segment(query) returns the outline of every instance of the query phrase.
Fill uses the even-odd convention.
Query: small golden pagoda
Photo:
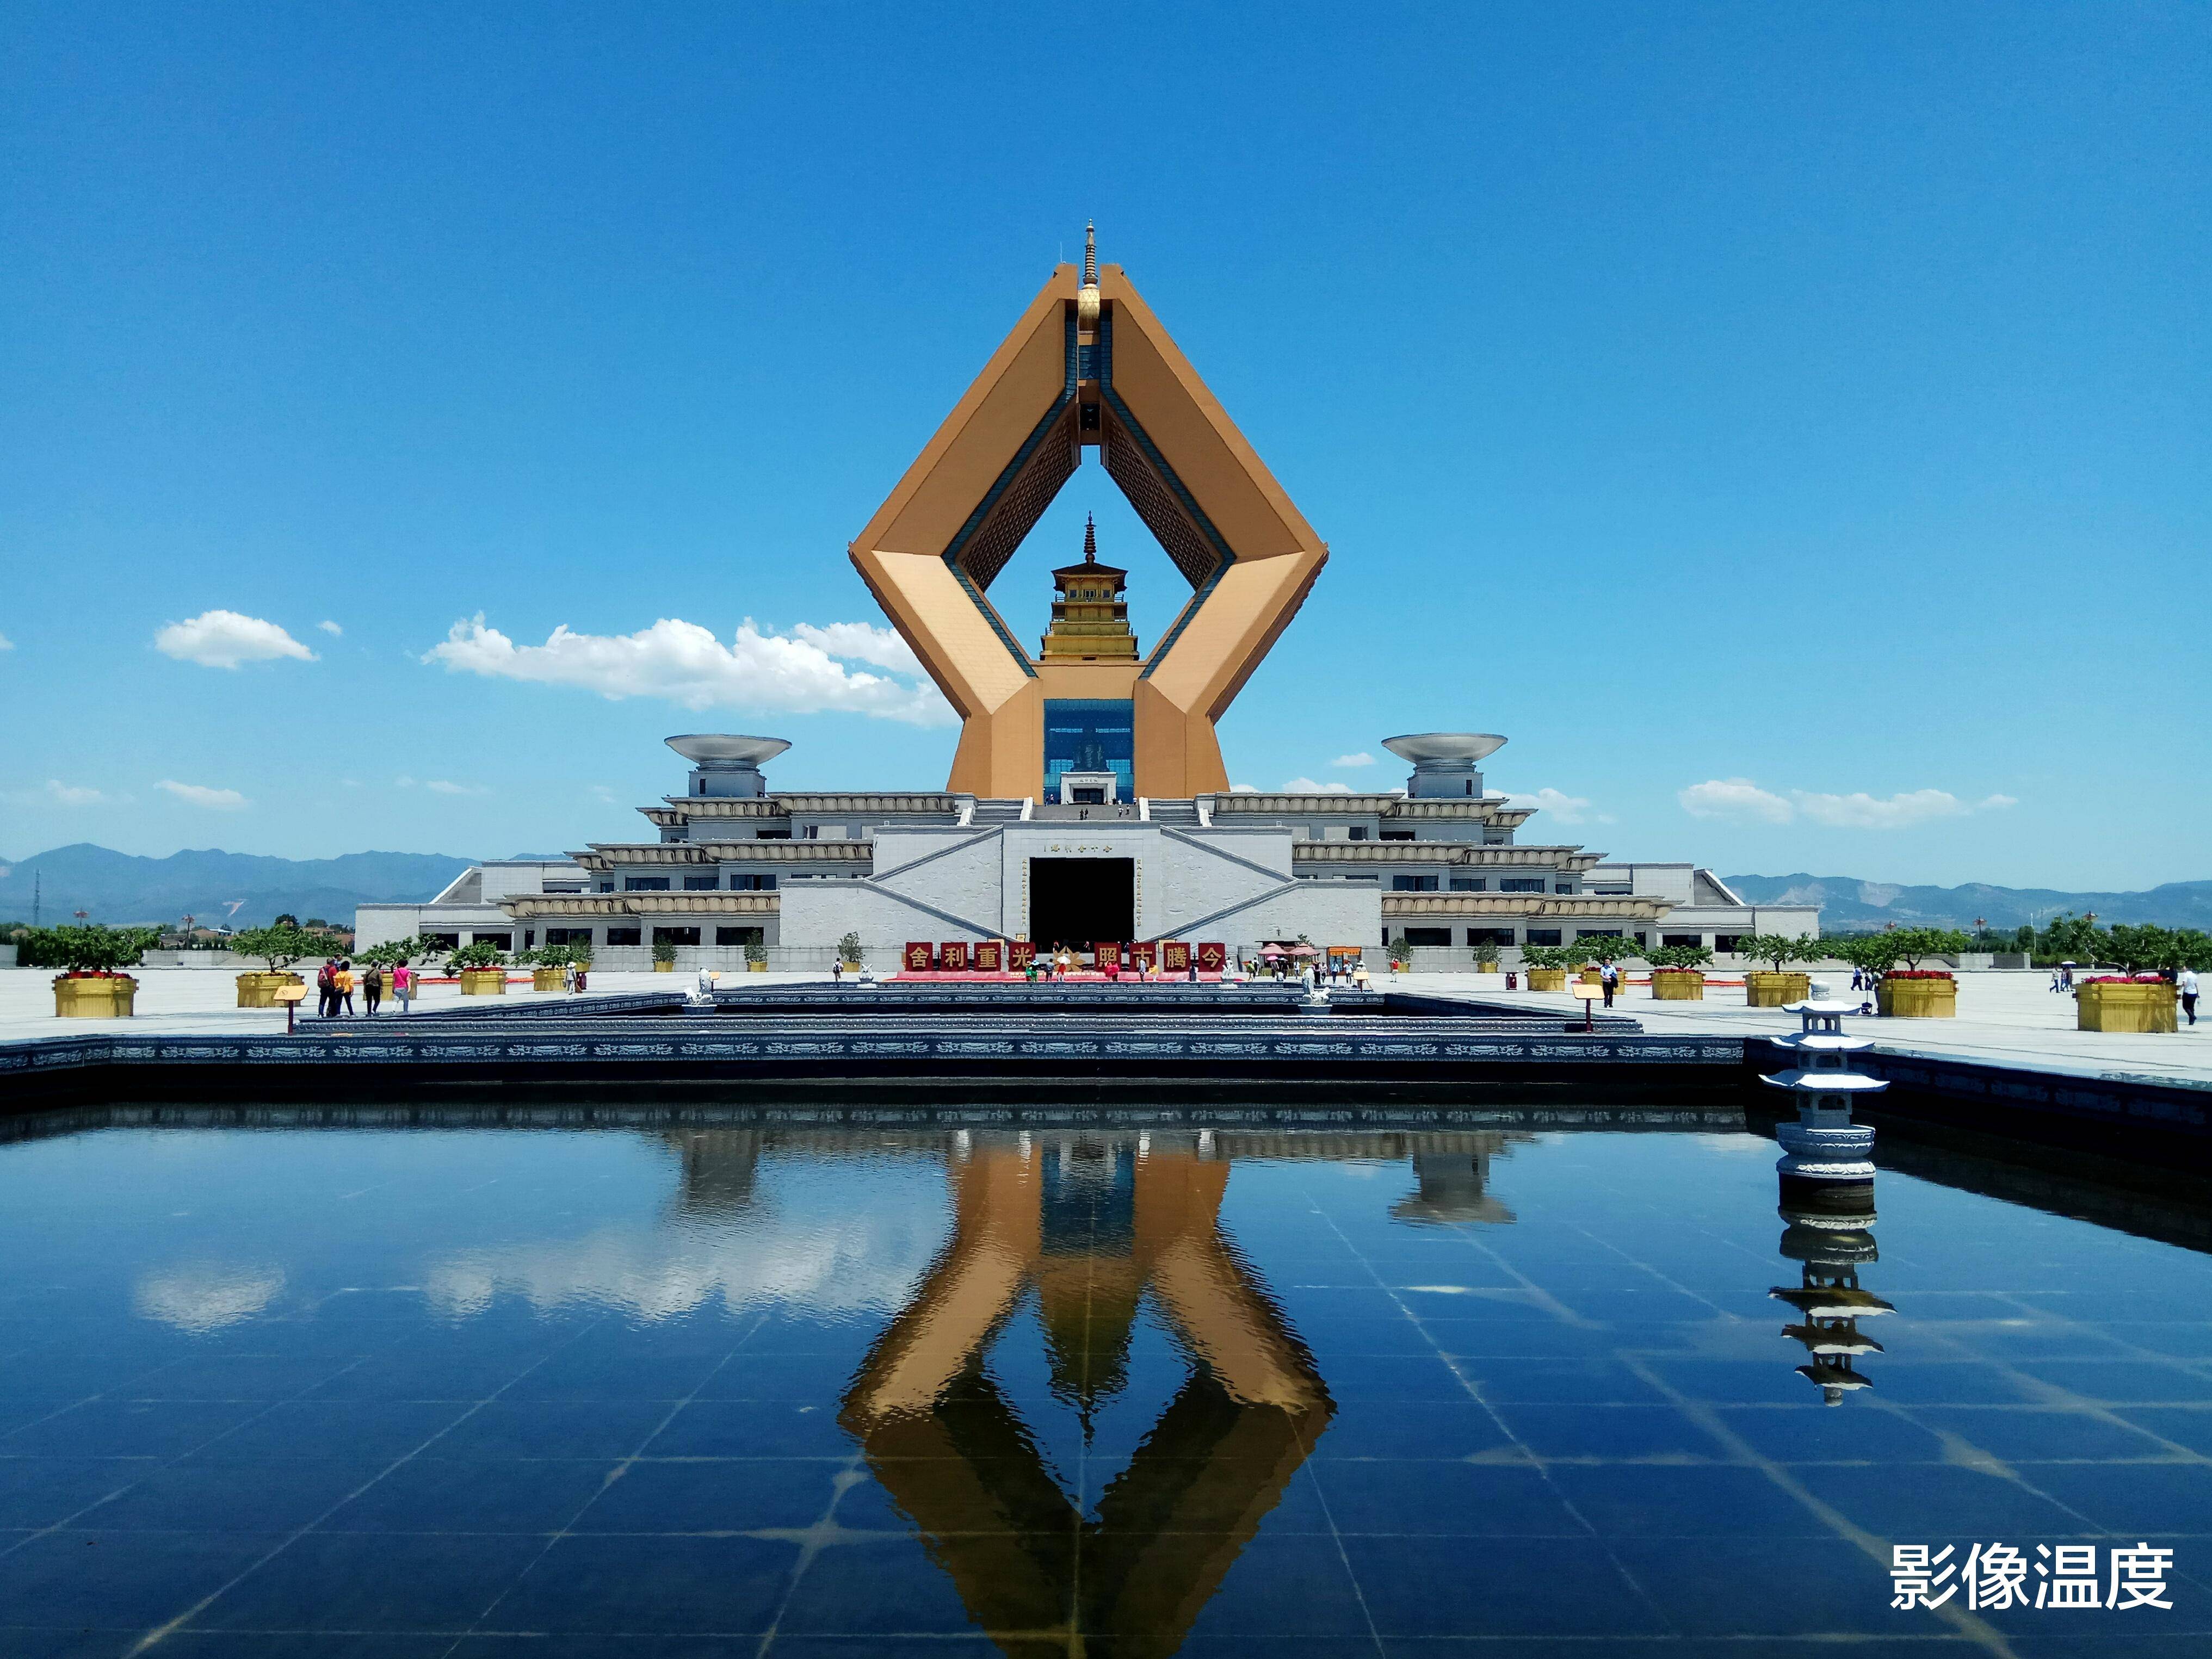
[[[1042,660],[1046,663],[1079,661],[1133,661],[1139,657],[1138,642],[1129,626],[1124,594],[1127,570],[1098,563],[1096,554],[1095,521],[1086,516],[1084,562],[1056,569],[1052,573],[1056,590],[1049,627],[1042,641]]]

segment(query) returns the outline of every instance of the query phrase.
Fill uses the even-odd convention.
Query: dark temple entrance
[[[1134,862],[1133,859],[1034,858],[1030,862],[1030,938],[1044,951],[1060,943],[1085,951],[1096,941],[1130,941],[1134,929]]]

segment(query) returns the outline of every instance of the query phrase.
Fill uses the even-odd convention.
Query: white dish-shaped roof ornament
[[[1416,766],[1436,763],[1476,763],[1504,745],[1509,739],[1498,734],[1462,732],[1431,732],[1401,735],[1382,740],[1384,748]]]
[[[695,733],[671,736],[665,740],[669,747],[694,765],[732,765],[757,767],[791,748],[790,741],[775,738],[747,735]]]

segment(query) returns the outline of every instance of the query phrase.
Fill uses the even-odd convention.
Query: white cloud
[[[49,780],[46,783],[44,792],[46,798],[61,805],[74,807],[112,804],[115,799],[94,787],[67,785],[58,780]]]
[[[213,810],[228,811],[243,810],[249,805],[247,799],[236,790],[185,783],[165,779],[157,782],[156,787],[176,798],[195,805]]]
[[[1797,806],[1805,817],[1827,827],[1887,830],[1901,828],[1935,818],[1960,816],[1971,810],[1949,792],[1927,788],[1879,799],[1863,792],[1844,795],[1792,791]]]
[[[1880,799],[1863,791],[1846,794],[1792,790],[1787,798],[1760,787],[1747,778],[1707,781],[1677,792],[1679,803],[1692,817],[1784,824],[1799,817],[1828,828],[1892,830],[1980,811],[2001,810],[2019,804],[2014,797],[1995,793],[1971,805],[1948,791],[1929,787]]]
[[[288,658],[314,661],[317,655],[276,623],[217,608],[184,622],[169,623],[157,633],[155,641],[157,649],[175,659],[211,667],[235,669],[244,663]]]
[[[281,1293],[286,1283],[284,1272],[275,1267],[228,1267],[198,1263],[143,1277],[134,1288],[134,1309],[141,1316],[155,1319],[191,1333],[206,1333],[247,1320],[263,1312]]]
[[[594,798],[602,802],[611,805],[617,801],[615,793],[610,787],[600,784],[595,784],[588,787],[588,793]]]
[[[334,621],[326,619],[317,623],[317,628],[334,637],[342,636],[343,631],[341,626]]]
[[[1352,793],[1349,785],[1336,781],[1321,782],[1307,777],[1300,776],[1287,781],[1282,787],[1281,793],[1288,794],[1348,794]]]
[[[894,630],[862,623],[836,623],[823,628],[805,623],[795,624],[791,630],[793,636],[815,646],[831,657],[860,661],[896,672],[921,676],[925,671],[906,641]]]
[[[1247,784],[1232,784],[1231,793],[1260,793],[1256,786]]]
[[[1795,812],[1789,800],[1757,787],[1750,779],[1711,780],[1678,791],[1678,802],[1690,816],[1703,818],[1729,818],[1781,823],[1790,821]]]
[[[1548,813],[1558,822],[1565,824],[1580,824],[1594,816],[1591,811],[1592,803],[1589,798],[1574,797],[1552,787],[1542,787],[1532,793],[1508,793],[1506,802],[1509,806]]]
[[[1349,769],[1370,766],[1376,763],[1375,757],[1370,753],[1362,751],[1337,757],[1329,764],[1332,769]]]
[[[3,635],[0,635],[0,651],[11,651],[15,648],[13,641]]]
[[[854,623],[781,635],[763,632],[747,617],[726,647],[706,627],[666,617],[633,635],[607,636],[574,633],[562,623],[542,646],[520,646],[484,623],[482,615],[452,627],[448,638],[423,657],[454,671],[538,683],[580,686],[613,700],[635,696],[662,697],[694,711],[720,706],[776,713],[852,712],[922,726],[951,725],[955,716],[934,687],[847,668],[840,654],[884,666],[897,635]]]
[[[426,782],[423,787],[431,792],[451,796],[471,796],[489,794],[489,791],[487,787],[469,786],[446,780],[433,780]]]

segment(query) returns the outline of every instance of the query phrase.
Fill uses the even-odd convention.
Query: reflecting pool
[[[0,1655],[1042,1656],[1791,1654],[1834,1638],[1851,1654],[2212,1652],[2212,1273],[2196,1249],[1971,1190],[1990,1183],[1883,1170],[1876,1217],[1778,1214],[1772,1140],[1751,1133],[890,1132],[708,1127],[644,1130],[99,1128],[0,1144]]]

